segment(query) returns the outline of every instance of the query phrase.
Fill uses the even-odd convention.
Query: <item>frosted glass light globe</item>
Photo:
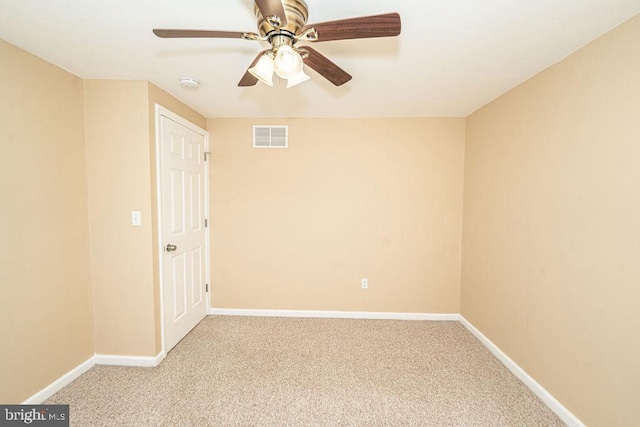
[[[273,61],[269,56],[265,54],[259,60],[255,66],[248,69],[249,73],[261,81],[269,86],[273,86],[273,82],[272,77],[274,70],[274,65]]]
[[[290,88],[304,82],[310,79],[310,77],[302,70],[296,75],[291,77],[287,80],[287,84],[286,89]]]
[[[287,45],[281,45],[278,49],[274,63],[274,69],[277,75],[282,78],[287,79],[297,75],[302,71],[303,61],[300,55]]]

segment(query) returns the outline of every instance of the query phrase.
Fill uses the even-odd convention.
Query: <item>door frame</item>
[[[156,156],[157,203],[156,207],[157,219],[157,229],[158,243],[156,257],[157,255],[158,264],[160,307],[160,321],[161,337],[162,357],[165,358],[167,354],[165,343],[164,285],[163,265],[164,243],[164,238],[162,230],[162,189],[162,156],[163,154],[161,120],[163,116],[203,136],[204,138],[204,150],[207,159],[204,163],[205,174],[204,182],[205,202],[204,214],[209,224],[205,228],[205,283],[209,285],[205,291],[205,301],[206,312],[205,316],[209,315],[211,311],[210,302],[210,233],[211,228],[209,210],[209,162],[210,158],[209,149],[209,132],[192,123],[166,108],[156,103],[155,108]]]

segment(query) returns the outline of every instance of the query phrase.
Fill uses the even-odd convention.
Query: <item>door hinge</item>
[[[206,292],[209,292],[209,285],[207,282],[206,287]]]
[[[210,156],[210,152],[204,152],[204,161],[207,161],[208,159],[209,154]]]
[[[208,228],[208,219],[203,220],[206,222],[204,223],[206,228],[207,226]]]

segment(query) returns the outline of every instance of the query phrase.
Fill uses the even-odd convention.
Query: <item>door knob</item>
[[[177,248],[177,246],[172,244],[167,244],[165,249],[167,252],[171,252],[176,250]]]

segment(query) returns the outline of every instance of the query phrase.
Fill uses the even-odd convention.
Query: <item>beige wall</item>
[[[152,147],[155,151],[156,140],[155,142],[155,104],[158,104],[170,110],[174,113],[206,130],[207,122],[206,118],[169,94],[151,83],[148,83],[149,101],[149,124],[151,133],[153,136],[152,143]]]
[[[148,84],[142,81],[86,80],[85,85],[86,136],[91,240],[91,268],[94,305],[95,345],[97,354],[152,356],[156,354],[154,295],[152,263],[153,251],[152,245],[151,194],[148,107]],[[136,227],[131,225],[132,210],[142,211],[142,226]]]
[[[89,276],[87,199],[83,116],[83,87],[82,80],[28,53],[0,40],[0,157],[0,237],[0,337],[0,403],[20,403],[93,355]]]
[[[209,119],[212,155],[210,182],[211,210],[212,307],[221,308],[454,313],[459,312],[459,290],[464,132],[464,119],[301,119],[279,120]],[[289,126],[289,149],[252,149],[252,128],[253,124],[284,124]],[[363,276],[369,278],[369,290],[360,290],[360,280]]]
[[[637,402],[640,391],[640,183],[640,15],[468,117],[467,124],[464,206],[464,229],[461,313],[585,423],[591,426],[637,426],[640,410]]]
[[[92,284],[94,291],[95,335],[96,354],[154,356],[161,351],[161,337],[157,256],[157,240],[155,130],[155,103],[159,104],[204,127],[207,121],[200,115],[155,86],[144,81],[86,80],[85,93],[89,203],[91,231]],[[142,212],[142,227],[131,226],[131,213],[134,209]]]

